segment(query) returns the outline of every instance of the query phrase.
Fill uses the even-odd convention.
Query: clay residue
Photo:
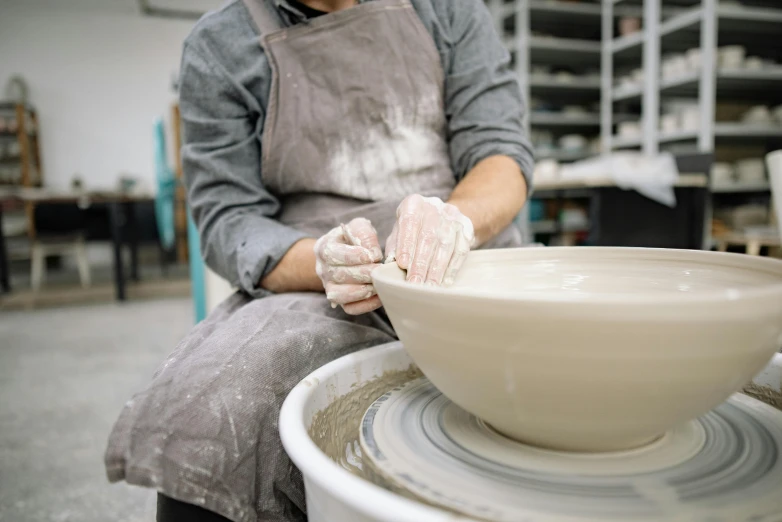
[[[324,409],[316,413],[313,417],[309,432],[310,437],[321,450],[330,458],[352,473],[363,477],[361,455],[359,440],[360,426],[365,412],[376,399],[388,391],[409,381],[421,377],[422,373],[416,366],[412,365],[405,370],[388,371],[335,400]]]
[[[760,386],[753,383],[744,386],[743,393],[751,397],[761,401],[781,411],[782,411],[782,392],[776,390],[767,386]]]

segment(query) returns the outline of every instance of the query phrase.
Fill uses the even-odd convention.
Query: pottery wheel
[[[647,447],[614,453],[584,454],[543,450],[510,440],[448,400],[424,377],[400,386],[380,397],[367,411],[363,419],[360,436],[364,463],[373,479],[398,492],[481,520],[525,522],[671,521],[782,522],[782,412],[739,393],[703,417],[671,431]]]

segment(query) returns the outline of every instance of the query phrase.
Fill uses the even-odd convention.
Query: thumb
[[[382,259],[382,251],[380,247],[376,231],[369,220],[361,218],[354,219],[344,227],[345,234],[350,242],[356,246],[360,246],[368,250],[371,254],[373,262],[380,262]]]
[[[386,253],[386,257],[385,262],[387,263],[396,261],[396,246],[398,231],[398,226],[396,223],[393,228],[391,233],[386,241],[385,248]]]

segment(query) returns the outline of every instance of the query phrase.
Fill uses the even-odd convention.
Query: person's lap
[[[311,371],[334,359],[357,350],[394,340],[393,330],[382,314],[374,313],[354,318],[331,306],[323,294],[283,294],[254,301],[238,293],[227,300],[182,341],[154,377],[150,385],[126,405],[112,433],[106,456],[108,478],[154,488],[166,496],[217,513],[235,521],[304,519],[304,496],[301,476],[282,449],[277,430],[279,408],[290,390]]]

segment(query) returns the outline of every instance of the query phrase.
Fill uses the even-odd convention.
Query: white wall
[[[178,70],[182,42],[194,22],[145,17],[140,14],[135,0],[0,0],[0,99],[8,76],[21,73],[30,86],[31,101],[38,110],[45,182],[48,186],[65,188],[77,172],[89,188],[115,188],[118,175],[126,173],[140,178],[147,187],[154,189],[154,165],[152,124],[155,117],[164,116],[169,133],[171,105],[176,100],[171,81]],[[170,0],[160,5],[173,7]],[[174,163],[169,147],[169,163]],[[184,7],[189,2],[177,2]]]

